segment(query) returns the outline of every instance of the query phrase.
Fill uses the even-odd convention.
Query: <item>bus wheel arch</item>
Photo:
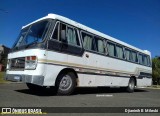
[[[127,92],[132,93],[133,93],[135,88],[137,85],[136,77],[132,76],[133,77],[130,77],[127,88],[126,87]]]
[[[75,70],[70,68],[66,68],[62,70],[61,70],[56,79],[55,83],[56,91],[58,95],[68,95],[72,94],[74,90],[77,85],[78,76]]]

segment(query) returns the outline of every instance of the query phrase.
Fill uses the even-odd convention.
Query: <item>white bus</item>
[[[17,81],[26,83],[29,89],[34,89],[41,86],[48,87],[54,86],[58,95],[68,95],[72,93],[76,87],[99,87],[103,86],[110,87],[125,87],[128,92],[133,92],[136,87],[147,86],[151,86],[152,80],[151,55],[149,51],[145,50],[141,50],[126,43],[104,34],[81,24],[67,18],[54,14],[48,14],[48,15],[33,22],[25,26],[23,26],[18,38],[13,47],[8,55],[8,61],[6,74],[5,79],[11,81]]]

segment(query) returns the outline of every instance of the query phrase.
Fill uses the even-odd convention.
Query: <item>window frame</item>
[[[49,39],[55,41],[57,41],[63,43],[60,39],[60,35],[61,25],[62,24],[66,25],[66,33],[68,29],[68,27],[69,27],[75,30],[76,32],[77,30],[78,38],[80,46],[79,45],[67,44],[69,45],[83,48],[84,49],[87,51],[99,54],[104,56],[113,58],[121,60],[128,62],[131,62],[132,63],[141,65],[151,67],[152,63],[151,60],[150,55],[144,53],[139,51],[126,46],[121,44],[108,39],[104,37],[102,37],[96,34],[89,32],[88,31],[77,27],[70,24],[64,22],[60,20],[56,20],[56,21],[55,25],[59,24],[58,29],[59,27],[58,32],[58,40],[54,39],[52,39],[53,34],[56,28],[56,25],[51,32],[51,35]],[[83,43],[84,41],[83,40],[82,33],[84,33],[92,37],[92,39],[93,43],[91,43],[95,46],[93,46],[95,50],[89,50],[84,48]],[[101,39],[103,41],[104,47],[104,53],[98,52],[98,46],[96,44],[96,40],[95,38]],[[108,47],[109,49],[108,43],[114,44],[115,48],[115,56],[111,56],[109,55],[109,51]],[[144,63],[140,64],[139,59],[139,54],[141,54],[142,56],[142,63],[143,61],[143,55],[145,55],[147,56],[147,65],[144,65]],[[123,53],[123,58],[118,58],[117,50],[116,48],[117,46],[122,47]],[[130,50],[131,55],[129,56],[131,56],[131,60],[127,60],[126,55],[126,49]],[[137,62],[135,62],[133,61],[132,52],[136,52]],[[66,37],[67,39],[67,34]]]
[[[132,62],[137,63],[139,63],[138,56],[137,57],[138,52],[134,50],[131,50],[131,56],[133,51],[135,54],[136,52],[136,58],[137,62],[135,61],[133,61],[133,56],[132,56],[132,60],[131,58]]]
[[[59,41],[63,43],[64,43],[61,39],[61,33],[60,32],[62,28],[62,24],[66,26],[65,38],[66,40],[67,35],[66,37],[67,28],[67,24],[66,24],[62,22],[60,22],[60,26],[59,35]]]
[[[124,46],[120,44],[116,44],[115,49],[117,46],[122,47],[123,57],[124,58],[119,58],[118,55],[117,48],[116,51],[116,57],[119,59],[125,60],[124,47]]]
[[[81,44],[79,33],[77,28],[73,26],[67,24],[66,27],[67,28],[66,30],[67,34],[66,32],[66,38],[67,40],[68,28],[68,27],[73,29],[77,34],[78,38],[77,40],[79,41],[79,45],[69,44],[68,42],[68,45],[70,45],[78,47],[82,47]]]
[[[105,50],[105,55],[108,56],[109,56],[108,53],[109,55],[108,50],[107,43],[107,39],[104,38],[104,42]]]
[[[127,47],[125,47],[125,53],[126,61],[133,62],[132,60],[132,56],[130,55],[132,51],[133,50]],[[130,52],[129,56],[130,58],[130,60],[127,60],[126,54],[126,50],[127,48]]]
[[[56,22],[53,29],[49,40],[61,42],[60,39],[60,21],[56,21]],[[59,24],[58,29],[58,39],[53,39],[52,37],[55,31],[57,24]]]
[[[147,66],[151,67],[152,66],[151,63],[151,59],[149,55],[143,53],[139,53],[138,55],[139,56],[139,54],[142,55],[142,64],[140,64],[140,61],[139,63],[140,65]],[[147,59],[147,65],[144,64],[144,59],[145,55]],[[139,59],[139,58],[138,56],[138,61]]]
[[[84,33],[92,37],[92,42],[94,46],[94,49],[96,49],[95,43],[94,36],[93,34],[83,30],[80,30],[81,39],[82,41],[83,49],[87,50],[88,51],[94,52],[95,53],[99,53],[97,51],[90,49],[91,50],[84,48],[83,42],[84,42],[83,38],[82,33]]]
[[[144,66],[148,65],[147,56],[143,54],[143,65],[146,65]],[[146,60],[146,61],[145,62],[145,60]]]
[[[99,36],[95,35],[94,38],[93,36],[95,45],[97,51],[94,51],[100,54],[106,55],[106,50],[105,39]],[[99,40],[102,40],[104,49],[104,52],[102,53],[98,51],[98,47],[96,45],[96,37],[98,41]],[[98,43],[97,44],[98,46]]]
[[[75,45],[67,43],[66,44],[73,46],[79,47],[82,48],[81,38],[80,37],[78,28],[76,28],[76,27],[66,23],[59,20],[57,20],[53,29],[49,40],[56,41],[61,43],[65,43],[63,42],[62,42],[60,33],[61,29],[61,26],[62,24],[66,26],[66,33],[68,29],[68,27],[69,27],[76,31],[78,36],[78,39],[77,40],[79,41],[79,45]],[[52,37],[56,28],[57,24],[59,24],[58,29],[58,40],[54,39],[52,39]],[[65,35],[66,40],[67,38],[67,34],[66,36],[67,32]]]
[[[114,52],[118,52],[116,50],[116,43],[109,40],[108,39],[107,44],[108,56],[110,57],[117,58],[117,53],[116,53],[115,54],[114,56],[110,56],[109,53],[109,44],[108,43],[114,44],[115,50],[116,51]]]
[[[152,66],[151,62],[152,64],[151,59],[151,58],[148,54],[147,56],[148,60],[148,66]]]
[[[139,64],[142,65],[144,65],[143,60],[143,54],[139,52],[138,55]],[[140,63],[139,56],[140,55],[142,55],[142,63]]]
[[[151,56],[147,54],[143,54],[143,57],[146,56],[147,64],[148,65],[142,64],[145,66],[153,67],[152,66]]]

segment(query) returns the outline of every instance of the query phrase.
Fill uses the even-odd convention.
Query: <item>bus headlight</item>
[[[25,69],[36,69],[37,63],[37,57],[35,56],[27,56],[25,59]]]

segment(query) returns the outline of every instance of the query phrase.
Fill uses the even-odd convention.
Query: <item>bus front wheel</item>
[[[125,89],[130,93],[134,92],[135,86],[135,82],[134,78],[130,78],[128,85],[129,86]]]
[[[76,77],[74,73],[70,72],[62,74],[58,77],[57,86],[56,84],[57,91],[57,95],[68,95],[72,94],[72,93],[74,90],[76,86]]]

